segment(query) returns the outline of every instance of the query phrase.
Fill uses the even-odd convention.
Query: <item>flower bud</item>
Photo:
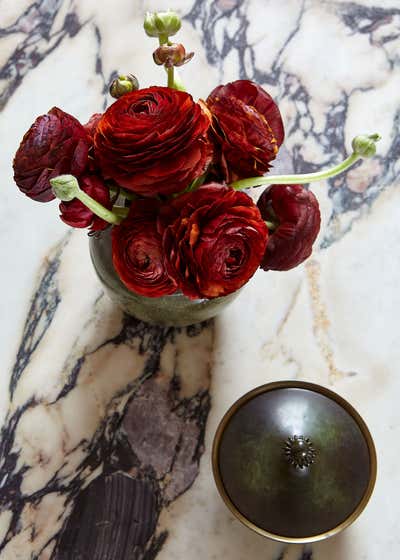
[[[377,133],[369,135],[360,135],[355,137],[352,142],[353,152],[364,158],[368,158],[374,156],[376,152],[376,142],[380,140],[381,136]]]
[[[49,180],[51,185],[54,195],[61,200],[65,202],[72,201],[79,194],[80,188],[77,180],[75,176],[67,174],[63,175],[60,175]]]
[[[144,21],[144,28],[147,35],[153,37],[158,37],[162,36],[166,37],[171,36],[177,33],[181,26],[181,21],[179,15],[170,10],[165,12],[154,12],[156,13],[147,12]]]
[[[266,271],[271,270],[282,271],[289,270],[297,266],[310,256],[314,243],[319,232],[321,219],[320,215],[319,204],[314,194],[301,185],[292,184],[284,185],[275,184],[266,188],[257,203],[262,218],[272,222],[274,228],[271,228],[264,256],[259,267]]]
[[[158,65],[164,65],[168,68],[174,66],[181,66],[187,62],[193,57],[194,53],[190,53],[186,54],[185,47],[181,44],[173,44],[169,45],[163,45],[158,48],[154,51],[153,56],[154,62]]]
[[[139,89],[139,83],[136,77],[130,73],[126,75],[121,75],[117,78],[113,80],[110,86],[109,91],[111,96],[117,99],[125,94]]]

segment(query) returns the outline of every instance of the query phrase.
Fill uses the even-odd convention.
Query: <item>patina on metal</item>
[[[371,495],[375,483],[377,466],[375,447],[367,426],[354,408],[337,394],[319,385],[295,381],[282,381],[261,386],[246,394],[231,407],[222,420],[215,436],[213,450],[213,470],[218,490],[229,508],[239,520],[258,533],[270,538],[284,542],[299,543],[318,541],[334,535],[352,523],[364,509]]]

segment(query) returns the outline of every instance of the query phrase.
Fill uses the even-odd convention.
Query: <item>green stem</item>
[[[187,91],[182,81],[179,76],[177,71],[175,71],[174,67],[169,68],[165,68],[168,77],[167,82],[167,86],[174,89],[181,91]],[[165,44],[173,44],[169,41],[169,37],[166,35],[160,35],[159,38],[159,45],[161,46]]]
[[[186,92],[186,88],[181,80],[177,70],[175,70],[174,75],[174,77],[173,88],[177,90]]]
[[[82,190],[80,189],[76,194],[76,198],[81,201],[84,205],[90,209],[95,215],[112,224],[117,225],[121,223],[122,219],[111,211],[107,209]]]
[[[193,180],[183,191],[176,193],[172,195],[172,198],[176,198],[180,196],[189,192],[191,192],[198,189],[205,181],[206,177],[206,173]]]
[[[119,217],[119,218],[124,219],[128,216],[129,212],[129,208],[118,206],[113,206],[112,212]]]
[[[276,229],[277,225],[276,223],[270,221],[264,220],[265,223],[269,231],[272,231]]]
[[[271,175],[264,177],[255,177],[243,179],[233,182],[230,186],[235,189],[239,190],[252,187],[256,187],[268,184],[306,184],[311,182],[323,180],[339,174],[350,167],[358,160],[362,158],[362,156],[353,152],[352,154],[339,164],[323,171],[305,174],[291,175]]]
[[[166,67],[168,78],[167,86],[170,88],[177,89],[175,88],[174,75],[174,66],[167,68]]]
[[[129,191],[122,188],[119,189],[119,194],[123,196],[126,199],[131,201],[136,199],[137,198],[135,194],[134,193]]]
[[[121,195],[122,196],[126,199],[131,201],[136,199],[137,198],[135,194],[122,188],[117,186],[111,185],[109,188],[111,197],[113,197],[117,195]]]

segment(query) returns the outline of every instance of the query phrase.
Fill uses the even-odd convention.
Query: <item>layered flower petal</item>
[[[83,125],[87,133],[92,140],[93,140],[94,134],[96,130],[98,124],[103,115],[102,113],[94,113],[86,124]]]
[[[94,137],[95,154],[105,178],[113,179],[120,186],[144,196],[169,195],[184,190],[192,180],[203,174],[211,161],[212,153],[212,146],[208,138],[208,131],[210,124],[210,116],[204,111],[199,103],[195,103],[189,94],[169,88],[161,87],[151,87],[132,92],[123,96],[110,106],[98,123]]]
[[[157,229],[157,217],[159,209],[159,202],[154,199],[139,199],[133,201],[128,218],[120,225],[113,228],[112,233],[112,246],[113,264],[121,280],[127,288],[136,293],[149,297],[157,297],[174,293],[177,288],[177,283],[173,275],[167,269],[166,257],[163,250],[161,236]]]
[[[191,298],[211,298],[226,295],[235,291],[244,285],[254,273],[258,267],[265,250],[267,239],[267,228],[256,206],[248,195],[216,183],[201,186],[198,190],[180,196],[162,210],[159,220],[159,229],[163,234],[163,244],[165,253],[168,257],[169,270],[176,276],[179,286],[184,294]]]
[[[54,107],[48,113],[37,118],[34,123],[24,136],[15,156],[13,164],[15,182],[22,192],[34,200],[42,202],[46,202],[55,199],[49,180],[54,177],[63,174],[72,174],[78,177],[86,170],[88,163],[88,153],[90,142],[84,127],[72,116],[58,108]]]
[[[77,199],[67,202],[61,202],[59,206],[61,220],[72,227],[79,228],[83,228],[90,227],[90,231],[99,231],[105,229],[110,224],[94,214],[90,209]],[[79,181],[81,189],[94,199],[105,207],[111,210],[112,204],[110,198],[109,190],[102,179],[95,175],[91,174],[82,176]]]
[[[300,264],[311,255],[313,245],[319,232],[321,219],[318,201],[313,193],[300,185],[273,185],[264,190],[257,204],[264,220],[275,222],[277,226],[270,235],[261,267],[265,270],[289,270]]]
[[[269,94],[258,85],[248,80],[238,80],[223,86],[219,86],[213,90],[207,99],[207,105],[213,115],[213,135],[216,148],[215,153],[215,160],[222,172],[224,179],[229,182],[242,178],[262,175],[269,170],[271,161],[276,157],[278,150],[284,139],[284,129],[282,120],[278,107]]]
[[[94,152],[94,135],[98,124],[103,114],[101,113],[94,113],[86,124],[83,125],[85,129],[90,140],[90,144],[88,158],[88,170],[92,173],[100,174],[100,170],[98,165],[95,159]]]

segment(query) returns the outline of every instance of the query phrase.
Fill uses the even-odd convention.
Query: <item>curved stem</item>
[[[233,182],[230,186],[235,189],[239,190],[252,187],[256,187],[268,184],[306,184],[310,182],[323,180],[339,174],[350,167],[358,160],[362,158],[362,156],[354,152],[352,154],[339,164],[326,170],[306,174],[280,175],[271,175],[264,177],[256,177],[248,178]]]
[[[76,198],[79,200],[87,207],[97,216],[101,218],[107,222],[111,224],[117,225],[121,223],[122,219],[111,211],[107,209],[86,193],[80,189],[76,194]]]

